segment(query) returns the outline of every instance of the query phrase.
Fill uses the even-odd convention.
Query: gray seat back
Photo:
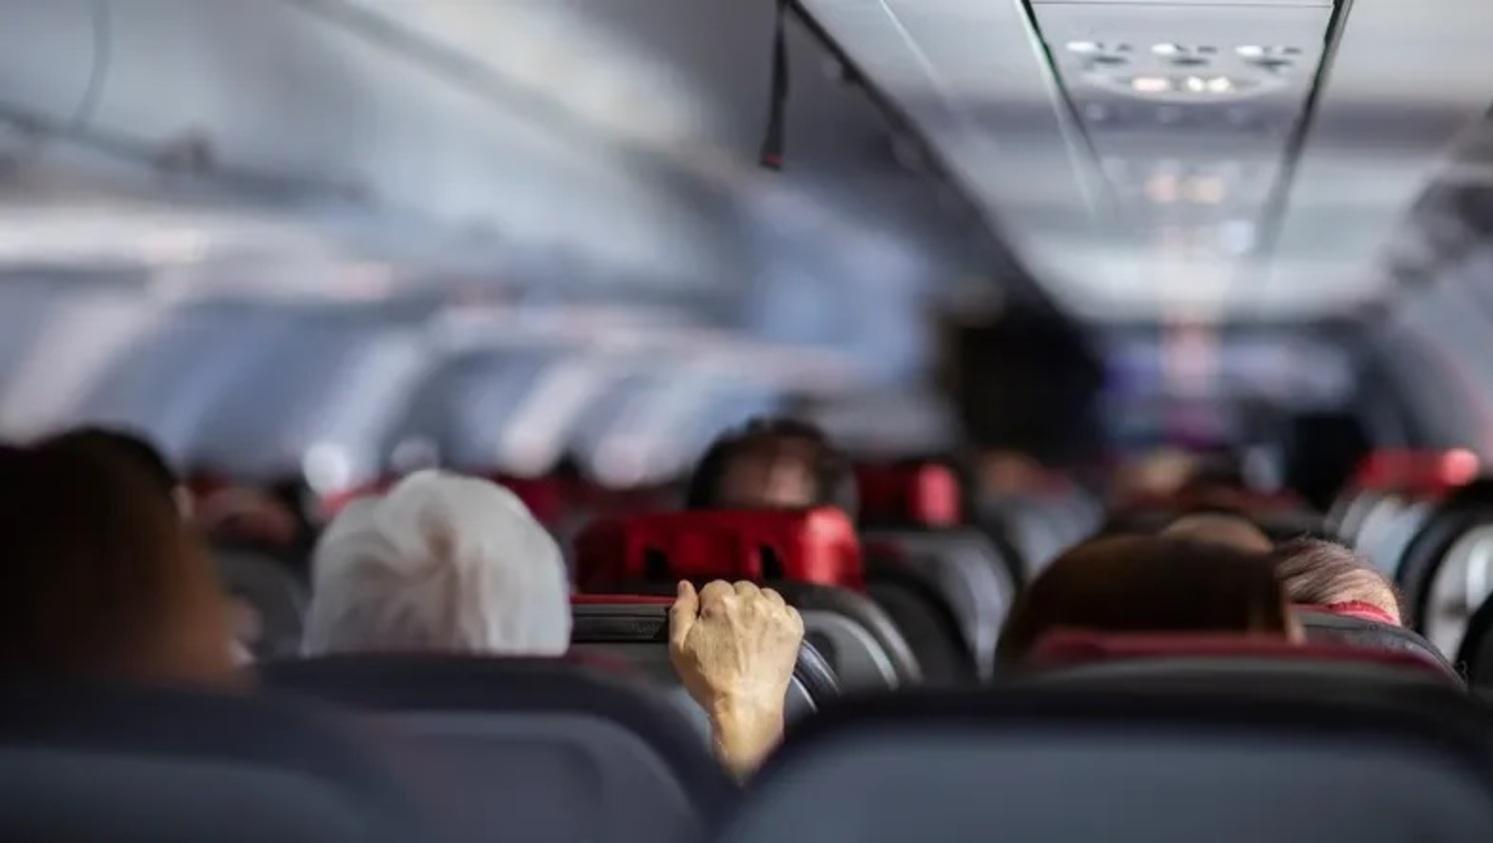
[[[572,653],[624,663],[639,676],[664,692],[702,732],[709,732],[705,715],[684,691],[672,666],[668,650],[668,626],[667,607],[661,603],[641,603],[625,602],[636,598],[621,596],[618,603],[588,603],[573,606]],[[838,678],[830,664],[807,639],[801,649],[785,702],[785,714],[789,723],[797,722],[838,697],[841,692]]]
[[[284,662],[264,666],[265,681],[282,690],[300,692],[366,712],[369,721],[383,727],[382,748],[403,773],[441,840],[490,840],[495,836],[534,841],[694,841],[709,831],[724,809],[733,790],[704,744],[678,714],[645,689],[566,660],[428,656],[357,656]]]
[[[1108,693],[1095,689],[1010,689],[1002,694],[926,695],[864,702],[841,710],[796,737],[765,773],[723,838],[726,843],[765,843],[797,838],[818,843],[1025,840],[1088,843],[1095,840],[1218,841],[1222,843],[1429,840],[1474,842],[1493,834],[1493,755],[1484,711],[1456,693],[1379,695],[1350,682],[1330,699],[1235,686],[1190,693]]]
[[[875,556],[871,574],[875,575],[875,566],[890,564],[908,569],[931,586],[958,620],[965,642],[974,658],[978,676],[988,678],[993,670],[997,638],[1006,615],[1015,599],[1016,587],[1006,565],[989,539],[975,529],[962,528],[936,531],[899,530],[878,530],[864,535],[866,547],[875,555],[877,547],[884,547],[892,553]]]
[[[167,690],[88,685],[6,685],[0,692],[0,840],[311,841],[400,841],[421,834],[407,797],[350,724],[284,702]]]

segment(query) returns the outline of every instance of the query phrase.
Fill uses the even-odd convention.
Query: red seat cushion
[[[649,514],[596,521],[576,540],[577,583],[584,593],[626,588],[628,583],[723,579],[767,580],[782,579],[860,589],[865,587],[859,542],[849,516],[834,507],[802,511],[699,511]]]

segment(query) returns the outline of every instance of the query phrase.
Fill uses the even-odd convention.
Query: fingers
[[[744,598],[750,598],[760,594],[762,592],[757,585],[748,581],[739,581],[734,584],[734,589],[737,595]]]
[[[715,580],[706,584],[700,591],[700,615],[713,616],[723,611],[727,597],[734,596],[735,590],[731,584],[723,580]]]
[[[804,627],[801,615],[798,610],[792,607],[785,607],[792,628],[797,636],[801,639],[804,633]]]
[[[786,607],[786,603],[783,597],[775,590],[771,588],[763,588],[760,593],[770,602],[780,608]]]
[[[676,600],[669,611],[670,623],[670,640],[673,647],[680,648],[697,619],[699,611],[700,599],[693,585],[687,581],[680,581],[677,589]]]

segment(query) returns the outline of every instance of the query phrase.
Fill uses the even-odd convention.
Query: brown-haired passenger
[[[1267,556],[1246,553],[1224,546],[1150,537],[1115,537],[1096,540],[1072,549],[1047,566],[1018,599],[1004,627],[998,646],[998,658],[1007,665],[1021,664],[1043,636],[1058,630],[1079,630],[1112,633],[1233,633],[1289,636],[1295,634],[1282,590],[1275,577],[1273,561]]]
[[[1162,530],[1158,535],[1163,538],[1226,546],[1245,553],[1263,554],[1272,552],[1274,545],[1270,537],[1250,520],[1242,516],[1223,512],[1198,512],[1179,517]]]
[[[238,684],[224,597],[206,556],[184,529],[170,497],[138,462],[101,449],[62,442],[0,452],[0,558],[4,564],[5,588],[0,590],[0,670],[11,676],[69,677],[212,685]]]
[[[1330,612],[1359,616],[1397,625],[1402,623],[1400,595],[1387,578],[1348,548],[1330,541],[1302,538],[1283,543],[1275,550],[1276,575],[1291,603],[1299,606],[1318,607]]]

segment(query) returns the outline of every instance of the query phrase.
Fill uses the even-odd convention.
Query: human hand
[[[681,582],[670,615],[671,660],[688,692],[710,715],[718,757],[738,775],[752,770],[782,736],[784,700],[803,636],[802,618],[776,591],[745,582],[712,581],[697,592],[689,582]]]

